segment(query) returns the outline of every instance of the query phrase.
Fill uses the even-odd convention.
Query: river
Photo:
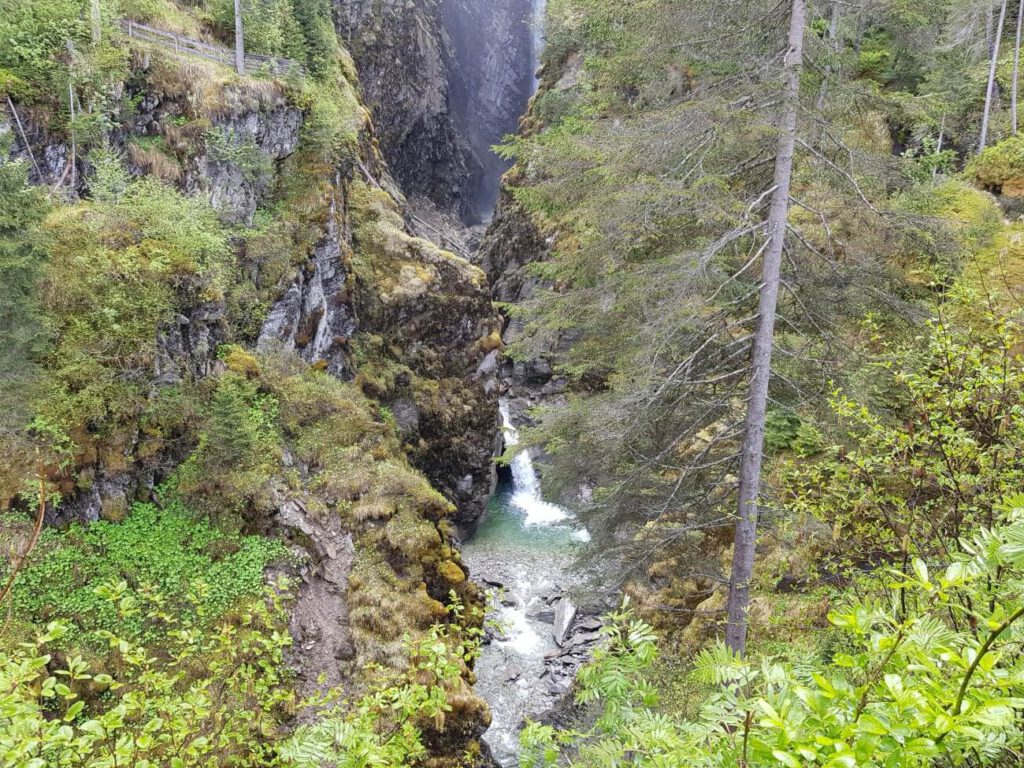
[[[558,673],[557,656],[562,652],[556,640],[556,620],[568,618],[571,603],[561,594],[572,586],[573,577],[569,567],[575,552],[590,538],[585,530],[575,528],[569,511],[544,500],[529,452],[523,449],[511,460],[511,478],[499,486],[476,533],[464,544],[463,558],[475,580],[488,586],[495,606],[491,618],[500,623],[495,638],[485,647],[476,667],[478,679],[476,690],[491,706],[494,721],[484,738],[501,766],[517,766],[518,734],[523,719],[551,708],[568,689],[568,681]],[[506,446],[516,446],[520,440],[504,403],[501,408]]]

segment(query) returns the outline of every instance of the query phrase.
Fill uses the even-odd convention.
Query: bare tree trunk
[[[69,37],[66,41],[69,62],[68,69],[69,115],[70,116],[69,127],[71,142],[71,192],[73,197],[77,191],[77,142],[75,126],[75,102],[74,85],[76,66],[76,60],[75,49],[72,41]]]
[[[766,416],[782,257],[785,241],[795,149],[806,13],[806,0],[792,0],[787,53],[784,60],[784,89],[775,168],[774,189],[768,222],[769,245],[764,257],[762,282],[760,292],[758,323],[753,346],[745,434],[741,456],[739,492],[734,553],[727,609],[726,645],[739,656],[745,652],[750,588],[755,551]]]
[[[936,156],[940,155],[943,149],[946,116],[944,112],[940,124],[940,129],[936,149]],[[933,184],[934,186],[938,173],[938,166],[937,163],[933,170],[932,176]]]
[[[245,72],[245,58],[244,35],[241,0],[234,0],[235,30],[235,63],[238,74],[243,75]]]
[[[101,19],[100,0],[90,0],[91,35],[91,39],[94,44],[100,42],[101,38]]]
[[[980,135],[978,153],[982,152],[986,148],[988,130],[992,104],[995,90],[996,70],[1007,7],[1007,0],[1002,0],[1000,14],[992,50],[988,82]]]
[[[825,129],[825,119],[823,113],[828,97],[829,80],[833,73],[833,66],[830,58],[823,69],[823,75],[815,105],[815,117],[817,124],[814,139],[814,146],[820,148]],[[840,48],[838,40],[838,33],[842,10],[842,6],[836,2],[832,4],[827,40],[831,55],[838,55]]]
[[[1020,57],[1022,38],[1022,21],[1024,21],[1024,0],[1020,0],[1016,25],[1016,33],[1014,54],[1013,73],[1011,91],[1011,114],[1012,134],[1016,136],[1018,129],[1018,90]]]
[[[993,37],[993,28],[994,20],[991,2],[986,2],[985,21],[985,37],[986,49],[991,56],[994,42]]]

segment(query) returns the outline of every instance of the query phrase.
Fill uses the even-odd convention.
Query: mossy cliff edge
[[[56,66],[17,61],[0,71],[14,111],[0,121],[6,169],[27,176],[33,185],[17,191],[30,213],[8,231],[27,274],[23,297],[32,308],[4,379],[5,440],[0,459],[0,507],[7,516],[29,513],[37,480],[55,497],[46,518],[53,525],[123,520],[140,504],[175,504],[230,528],[282,538],[300,555],[301,586],[291,610],[295,661],[303,689],[353,680],[369,662],[402,666],[402,641],[445,619],[451,593],[471,607],[481,600],[453,547],[458,526],[472,526],[491,487],[491,457],[497,419],[493,342],[496,326],[484,274],[467,262],[407,233],[401,198],[376,145],[370,113],[362,106],[354,66],[331,32],[329,44],[310,36],[305,74],[237,76],[225,67],[129,40],[104,5],[102,38],[92,44],[79,16],[54,14],[70,42],[52,45]],[[469,670],[443,731],[431,736],[436,753],[455,755],[470,746],[489,721],[486,705],[471,695]],[[140,19],[196,35],[216,33],[216,25],[170,3]],[[71,78],[72,110],[48,80]]]

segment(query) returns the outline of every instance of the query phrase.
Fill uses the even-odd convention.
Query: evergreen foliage
[[[4,0],[0,5],[0,39],[4,43],[0,48],[0,90],[28,103],[37,102],[62,105],[61,112],[68,116],[68,83],[79,90],[83,101],[106,90],[107,86],[126,73],[125,48],[114,41],[117,33],[107,2],[102,18],[104,36],[94,45],[90,38],[90,0],[54,0],[42,3],[19,0]]]
[[[47,204],[42,195],[27,184],[27,164],[7,161],[0,164],[0,273],[4,278],[0,285],[0,397],[7,406],[0,420],[0,430],[14,429],[24,423],[26,406],[35,371],[34,362],[44,350],[47,337],[36,293],[44,266],[44,252],[33,242],[37,226],[46,214]],[[6,154],[9,142],[0,140],[0,155]]]
[[[284,57],[305,63],[315,77],[325,77],[335,73],[341,50],[333,27],[331,3],[327,0],[245,0],[242,5],[246,47],[252,52]],[[232,40],[234,27],[234,0],[209,0],[209,12],[223,39]]]
[[[531,300],[511,310],[527,327],[510,354],[528,359],[546,355],[570,383],[570,404],[547,412],[531,439],[544,445],[554,457],[545,481],[568,495],[582,484],[594,488],[593,503],[582,510],[610,572],[617,577],[639,576],[658,558],[672,556],[706,577],[719,567],[700,532],[726,524],[733,503],[751,335],[756,320],[760,257],[766,248],[764,208],[771,193],[779,84],[777,55],[785,46],[787,13],[774,3],[643,4],[624,6],[599,0],[564,0],[553,4],[547,66],[565,77],[544,83],[537,107],[557,99],[554,121],[510,142],[505,151],[518,161],[512,196],[554,243],[549,259],[530,268],[540,284]],[[863,93],[864,81],[848,58],[855,30],[838,23],[834,31],[807,35],[808,74],[801,89],[797,156],[780,297],[776,374],[770,391],[776,413],[802,422],[821,410],[829,382],[851,374],[850,333],[865,315],[873,312],[891,335],[902,335],[935,296],[933,288],[908,281],[909,271],[932,260],[933,221],[909,213],[890,188],[906,188],[905,159],[893,158],[883,129],[887,105]],[[848,105],[860,104],[870,115],[862,120]],[[814,24],[830,21],[821,6]]]

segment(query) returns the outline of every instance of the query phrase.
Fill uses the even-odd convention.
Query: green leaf
[[[801,762],[793,755],[787,752],[777,749],[773,749],[772,752],[773,757],[780,762],[790,768],[801,768]]]

